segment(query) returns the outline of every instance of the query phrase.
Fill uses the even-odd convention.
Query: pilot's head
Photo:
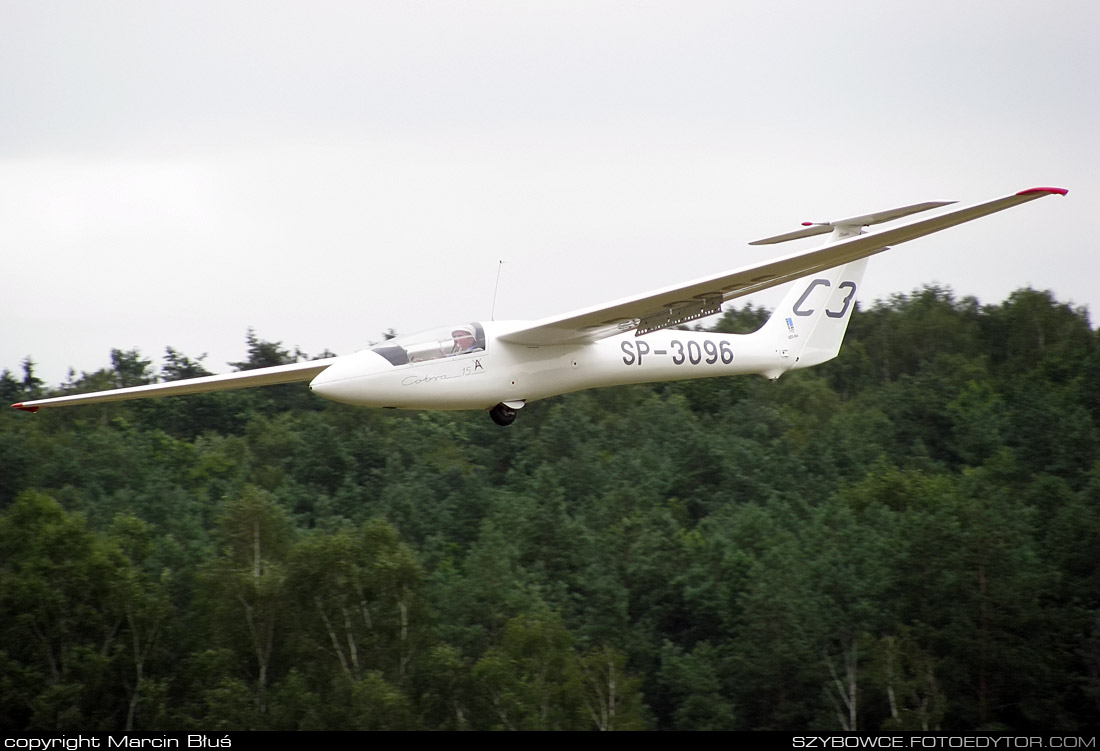
[[[464,327],[460,327],[453,330],[452,334],[454,341],[453,352],[464,352],[475,346],[475,337],[470,329]]]

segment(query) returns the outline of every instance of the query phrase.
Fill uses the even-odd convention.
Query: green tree
[[[63,732],[111,729],[122,702],[119,686],[112,681],[111,660],[124,635],[125,615],[115,595],[125,583],[127,563],[119,549],[87,529],[84,517],[65,512],[55,500],[38,492],[24,492],[0,518],[0,645],[0,664],[4,664],[5,717],[11,728],[21,728],[26,732]]]
[[[584,690],[570,635],[556,615],[522,615],[509,621],[504,628],[500,645],[490,648],[474,667],[473,672],[476,687],[487,704],[494,728],[512,730],[567,730],[583,728]]]
[[[161,376],[164,381],[174,381],[213,375],[201,364],[207,355],[203,355],[194,360],[181,353],[169,346],[166,351],[161,369]]]
[[[641,680],[628,671],[625,656],[610,645],[604,644],[590,650],[578,658],[578,664],[583,680],[584,705],[595,728],[601,731],[628,730],[645,730],[645,720],[642,705]]]
[[[127,732],[135,729],[139,705],[152,705],[150,713],[154,719],[163,718],[166,713],[162,694],[164,680],[158,681],[149,677],[149,666],[154,660],[165,630],[169,627],[173,614],[173,609],[165,583],[167,572],[148,571],[147,563],[153,558],[153,542],[151,538],[151,526],[131,515],[119,515],[114,521],[107,537],[124,553],[126,563],[113,594],[114,606],[121,610],[125,620],[126,633],[123,637],[127,648],[118,650],[120,662],[125,658],[124,682],[129,698],[123,729]],[[155,706],[158,698],[162,700],[160,706]],[[145,724],[149,729],[156,725]]]
[[[153,382],[155,377],[151,369],[152,361],[142,358],[139,351],[135,349],[124,351],[116,349],[111,349],[111,356],[114,384],[114,388],[122,388],[148,384]]]
[[[245,361],[230,363],[231,366],[238,370],[249,370],[295,363],[299,359],[283,347],[281,342],[271,342],[259,339],[253,329],[249,328],[246,335],[246,341],[248,357]]]
[[[22,382],[15,378],[11,371],[5,368],[0,374],[0,401],[7,403],[14,403],[22,400],[24,387]]]
[[[248,485],[239,496],[230,500],[217,521],[216,535],[220,546],[219,556],[211,562],[200,581],[207,599],[210,619],[209,625],[218,644],[224,644],[243,667],[253,687],[251,691],[256,727],[264,727],[266,720],[268,691],[276,677],[276,667],[282,655],[289,618],[285,560],[291,544],[292,530],[288,516],[265,491]]]
[[[34,374],[34,368],[35,364],[29,355],[22,362],[23,377],[22,381],[23,391],[23,398],[28,400],[41,397],[43,393],[44,382]]]
[[[327,656],[346,679],[357,683],[373,672],[399,687],[406,682],[414,656],[426,643],[427,617],[420,589],[423,574],[412,551],[398,539],[396,531],[382,520],[371,520],[357,530],[346,528],[333,533],[315,533],[297,543],[289,555],[287,585],[293,592],[304,621],[299,631],[309,653]]]

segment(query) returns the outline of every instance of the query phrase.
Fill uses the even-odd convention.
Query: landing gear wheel
[[[517,414],[517,410],[502,403],[499,403],[488,411],[492,420],[499,426],[507,426],[513,423]]]

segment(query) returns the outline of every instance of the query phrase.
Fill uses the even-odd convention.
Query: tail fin
[[[758,334],[775,347],[778,358],[778,367],[764,374],[774,380],[787,370],[811,367],[835,358],[838,354],[855,305],[855,297],[867,264],[867,257],[825,270],[796,281]],[[825,223],[804,223],[805,229],[765,239],[749,244],[771,244],[831,232],[826,245],[864,234],[864,227],[950,204],[936,201]]]
[[[842,266],[832,268],[796,281],[781,303],[757,334],[774,347],[780,361],[775,369],[763,374],[774,380],[787,370],[805,368],[825,362],[837,356],[855,305],[855,299],[868,260],[864,258]]]

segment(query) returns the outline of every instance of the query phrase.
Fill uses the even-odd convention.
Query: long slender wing
[[[65,406],[207,392],[304,381],[310,380],[341,358],[318,360],[169,382],[43,399],[13,404],[13,408],[34,412],[43,407]]]
[[[538,320],[529,326],[501,336],[502,340],[523,345],[540,345],[581,343],[632,330],[638,335],[719,312],[722,302],[782,284],[791,280],[879,253],[894,245],[911,240],[1052,194],[1066,195],[1066,189],[1042,187],[1030,189],[990,201],[955,209],[936,216],[830,243],[818,248],[792,254],[761,264],[745,267],[604,304]]]

